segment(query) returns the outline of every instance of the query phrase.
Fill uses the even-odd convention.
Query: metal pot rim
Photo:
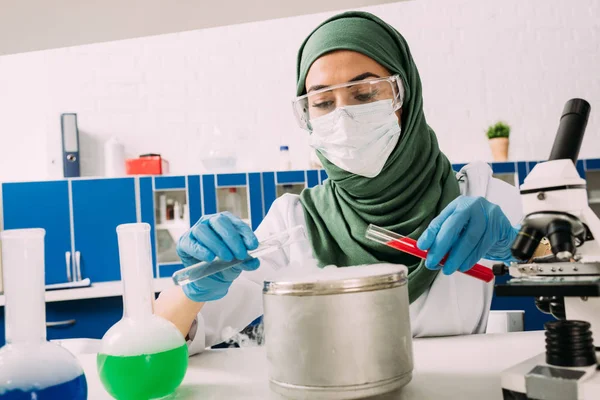
[[[406,285],[408,281],[406,267],[402,266],[397,271],[389,273],[369,276],[346,278],[308,282],[300,281],[264,281],[263,292],[266,295],[280,295],[301,296],[324,295],[364,292],[387,289],[393,288]]]

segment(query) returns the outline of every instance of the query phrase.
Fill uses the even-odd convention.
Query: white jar
[[[105,176],[110,177],[118,177],[126,175],[125,160],[125,154],[124,147],[116,138],[112,137],[105,143]]]

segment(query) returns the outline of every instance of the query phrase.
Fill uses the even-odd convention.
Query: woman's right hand
[[[180,238],[177,247],[177,252],[185,267],[204,261],[212,261],[217,257],[223,261],[242,260],[248,259],[248,250],[255,250],[258,246],[258,240],[251,228],[240,219],[228,212],[224,212],[203,217],[187,232]],[[186,296],[195,302],[205,302],[220,299],[226,295],[231,284],[244,270],[256,270],[260,264],[258,259],[253,259],[244,263],[183,286],[183,290]]]

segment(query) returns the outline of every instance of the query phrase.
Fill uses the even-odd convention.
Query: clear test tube
[[[46,341],[46,328],[44,266],[44,244],[45,230],[40,228],[29,229],[9,230],[1,232],[3,269],[6,318],[5,324],[6,328],[6,343],[41,342]]]
[[[211,262],[207,262],[203,261],[177,271],[173,274],[172,278],[175,284],[182,286],[193,282],[243,263],[254,258],[272,257],[273,260],[277,259],[274,265],[288,263],[287,255],[283,250],[293,244],[307,239],[306,233],[303,226],[299,225],[271,236],[261,241],[255,250],[248,251],[248,258],[244,260],[235,259],[231,261],[225,261],[218,259]]]
[[[132,318],[134,319],[148,317],[152,315],[154,298],[151,250],[150,231],[150,225],[146,223],[121,224],[117,228],[118,243],[121,277],[123,284],[123,295],[124,317]]]

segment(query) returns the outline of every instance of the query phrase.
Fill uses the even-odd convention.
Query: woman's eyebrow
[[[365,72],[355,77],[348,81],[349,82],[354,82],[366,79],[371,77],[376,78],[380,78],[380,76],[374,73],[370,72]],[[329,87],[331,85],[312,85],[307,91],[307,93]]]

